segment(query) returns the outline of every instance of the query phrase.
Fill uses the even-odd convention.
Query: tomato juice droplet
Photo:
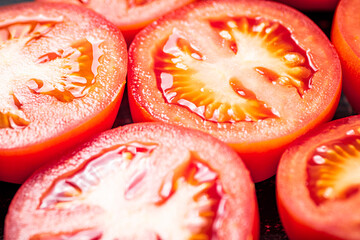
[[[260,99],[253,90],[247,88],[238,77],[235,65],[252,70],[272,83],[289,88],[294,88],[301,98],[311,86],[311,80],[316,70],[309,54],[299,46],[289,30],[279,23],[260,18],[251,18],[241,17],[222,20],[209,20],[210,27],[217,33],[222,40],[222,46],[229,49],[233,52],[233,61],[226,61],[234,67],[224,65],[221,58],[210,61],[199,51],[197,47],[190,43],[185,35],[175,28],[159,49],[154,54],[154,69],[159,90],[163,93],[164,98],[167,103],[183,106],[208,121],[221,122],[256,121],[263,119],[280,117],[278,111],[268,104]],[[233,86],[235,81],[242,89]]]
[[[154,144],[144,144],[135,142],[127,145],[116,146],[105,150],[88,160],[78,169],[73,172],[58,178],[43,196],[39,207],[40,209],[55,208],[59,203],[70,202],[76,200],[83,194],[91,190],[91,188],[99,184],[102,179],[109,174],[110,174],[117,170],[123,170],[127,168],[133,159],[138,158],[142,158],[150,154],[158,146]],[[132,184],[134,187],[136,184]]]
[[[310,195],[316,204],[319,205],[331,200],[345,199],[350,197],[358,191],[360,187],[360,135],[348,135],[341,139],[332,141],[317,147],[311,158],[309,160],[307,166],[307,183]]]

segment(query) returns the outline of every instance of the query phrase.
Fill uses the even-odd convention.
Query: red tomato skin
[[[2,150],[0,153],[0,179],[7,182],[16,183],[23,183],[30,175],[34,171],[44,164],[44,163],[60,156],[69,151],[70,151],[80,143],[101,132],[111,128],[115,120],[121,101],[124,89],[123,85],[121,92],[113,103],[98,116],[96,116],[85,123],[70,131],[48,142],[38,144],[38,146],[31,146],[27,148],[19,148],[8,150]]]
[[[334,11],[339,1],[340,0],[313,0],[315,1],[307,0],[275,0],[283,3],[303,11]]]
[[[125,78],[127,66],[127,55],[126,44],[122,35],[118,28],[93,11],[87,10],[83,8],[68,4],[56,3],[20,3],[1,8],[1,14],[13,15],[17,12],[22,11],[30,16],[32,14],[36,15],[38,11],[46,9],[50,12],[58,11],[58,15],[62,13],[66,14],[73,13],[79,16],[83,16],[83,20],[87,20],[92,23],[94,28],[105,29],[115,42],[113,46],[117,56],[121,56],[113,63],[120,69],[111,73],[113,77],[112,82],[109,86],[113,86],[111,99],[107,99],[101,108],[94,109],[91,114],[87,113],[81,121],[70,122],[66,128],[59,132],[54,133],[46,129],[34,127],[34,134],[28,134],[22,137],[20,133],[13,133],[19,135],[15,142],[10,141],[6,144],[0,145],[0,180],[15,183],[23,183],[31,174],[34,171],[46,162],[58,157],[71,149],[83,141],[98,133],[111,128],[115,120],[122,98],[125,87]],[[99,82],[103,82],[106,78],[103,74],[98,78]],[[43,136],[37,139],[35,135]],[[52,114],[50,111],[46,119]],[[61,112],[61,108],[57,111]],[[6,139],[6,136],[1,137]]]
[[[295,131],[285,136],[264,140],[238,142],[235,140],[224,139],[222,136],[218,137],[229,145],[238,152],[246,164],[251,173],[252,177],[255,182],[259,182],[269,178],[275,174],[279,160],[283,152],[291,142],[311,129],[320,124],[331,120],[335,112],[341,96],[341,70],[339,60],[335,50],[324,34],[318,28],[314,31],[326,38],[328,46],[331,50],[331,58],[335,59],[333,67],[336,76],[332,84],[336,85],[335,92],[326,109],[322,112],[317,112],[318,116],[310,120],[308,125],[300,127]],[[160,25],[165,22],[168,16],[164,16],[155,23],[146,28],[138,34],[129,49],[129,60],[128,79],[129,83],[128,92],[130,108],[132,117],[135,122],[154,121],[162,121],[169,122],[171,121],[154,117],[151,110],[146,109],[143,103],[139,96],[135,92],[137,91],[135,86],[133,86],[132,79],[142,78],[145,82],[149,76],[141,76],[137,73],[138,63],[144,61],[140,56],[136,56],[139,45],[142,45],[147,36]],[[172,17],[177,19],[191,11],[196,3],[179,10]],[[297,14],[292,17],[298,19],[299,12],[281,4],[276,4],[276,8],[291,11],[291,14]],[[181,118],[172,122],[183,126],[194,127],[189,123],[183,123]],[[260,10],[262,5],[273,4],[266,1],[258,1]],[[223,0],[221,1],[214,1],[214,6],[218,2],[223,2],[227,4],[238,1],[231,1]],[[309,24],[309,28],[315,27]],[[204,4],[200,2],[198,5]],[[151,71],[147,69],[146,71]]]
[[[335,13],[332,27],[331,36],[332,41],[334,45],[338,52],[341,61],[343,74],[343,90],[349,102],[355,111],[355,112],[360,113],[360,102],[359,98],[360,86],[360,59],[358,47],[350,42],[356,39],[356,35],[353,31],[349,32],[349,28],[353,29],[350,22],[345,21],[345,17],[349,14],[348,10],[354,6],[358,5],[358,1],[341,1]],[[352,9],[353,13],[355,11]]]
[[[359,128],[360,124],[360,115],[356,115],[332,121],[324,124],[312,130],[292,143],[282,156],[280,161],[276,178],[276,193],[277,207],[279,212],[280,218],[286,232],[290,239],[300,240],[305,239],[315,240],[319,239],[323,240],[358,239],[359,233],[356,221],[352,217],[352,222],[348,222],[348,216],[352,215],[356,215],[354,207],[359,201],[359,196],[353,196],[354,199],[328,200],[338,202],[337,209],[330,209],[325,206],[316,206],[308,191],[305,169],[307,160],[312,152],[316,147],[324,143],[347,136],[348,132]],[[345,205],[345,202],[341,208],[341,201],[349,201],[352,205]]]
[[[65,0],[61,1],[57,0],[35,0],[38,2],[65,2],[78,5],[81,5],[91,9],[101,14],[106,17],[109,21],[113,22],[121,31],[126,41],[129,45],[138,32],[155,20],[163,15],[176,9],[197,0],[178,0],[167,3],[165,3],[169,0],[162,0],[163,3],[152,3],[148,6],[144,5],[137,6],[122,14],[118,14],[116,4],[120,4],[115,2],[128,2],[127,0],[123,0],[109,1],[103,4],[104,0],[94,0],[87,2],[79,0]],[[157,11],[153,10],[157,8]]]
[[[27,238],[30,236],[29,229],[34,230],[34,224],[45,225],[41,221],[41,217],[49,215],[52,218],[57,215],[59,216],[59,225],[66,221],[68,226],[74,227],[79,226],[79,217],[76,221],[68,215],[72,215],[55,209],[45,210],[39,210],[38,207],[42,198],[46,192],[58,178],[60,176],[65,176],[81,166],[85,158],[98,154],[102,150],[118,144],[124,144],[138,141],[147,143],[147,141],[154,142],[159,141],[159,145],[168,142],[177,141],[179,146],[186,142],[185,146],[190,146],[189,151],[200,152],[200,156],[211,156],[215,151],[207,149],[212,147],[228,157],[225,161],[233,162],[225,166],[214,157],[203,160],[212,167],[224,167],[218,173],[222,176],[223,186],[230,190],[229,197],[234,199],[227,205],[226,210],[229,214],[228,218],[220,229],[218,239],[259,239],[259,215],[256,197],[255,188],[248,171],[237,154],[230,148],[222,142],[208,134],[195,130],[167,124],[159,123],[140,123],[138,124],[130,124],[103,132],[95,136],[77,147],[75,150],[53,160],[40,168],[31,175],[22,185],[11,202],[5,222],[4,235],[4,240],[11,240]],[[76,210],[76,217],[82,214],[88,218],[80,220],[85,224],[91,221],[91,216],[96,217],[96,213],[102,213],[99,209],[88,206],[77,206]],[[239,189],[242,188],[244,192],[234,192],[229,189]],[[237,218],[232,216],[234,212],[241,213]],[[231,165],[237,174],[231,174]],[[240,178],[238,182],[233,178]],[[186,141],[181,141],[181,139],[186,139]],[[36,222],[31,218],[36,218]],[[50,228],[47,233],[51,233]],[[164,154],[166,150],[162,150]],[[239,161],[232,161],[235,159]]]

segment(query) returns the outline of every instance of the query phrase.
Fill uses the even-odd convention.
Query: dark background
[[[265,181],[256,184],[256,189],[259,207],[260,217],[260,239],[265,240],[288,239],[285,233],[278,215],[276,204],[275,191],[275,176]],[[2,182],[0,180],[0,240],[3,239],[3,231],[4,221],[7,210],[12,198],[19,187],[19,185]],[[307,15],[329,36],[332,22],[333,12],[303,12]],[[123,101],[117,118],[114,127],[126,124],[131,123],[131,119],[129,111],[127,99],[125,97]],[[334,119],[345,117],[353,114],[351,107],[347,102],[343,95],[335,115]],[[27,1],[25,0],[0,0],[0,5],[12,4]]]

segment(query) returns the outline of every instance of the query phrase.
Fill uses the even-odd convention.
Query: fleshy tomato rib
[[[360,235],[359,222],[357,211],[360,200],[359,190],[360,182],[359,174],[360,168],[360,116],[354,116],[334,121],[315,129],[293,143],[285,152],[281,158],[277,174],[277,199],[280,216],[285,229],[290,239],[358,239]]]
[[[127,55],[125,42],[119,30],[113,25],[97,14],[73,5],[42,3],[25,3],[0,8],[0,73],[2,77],[0,81],[0,180],[21,183],[37,168],[45,162],[94,134],[111,127],[116,116],[121,100],[124,88],[127,65]]]
[[[162,18],[139,33],[130,47],[129,54],[130,64],[128,78],[129,103],[134,121],[161,121],[199,129],[212,134],[224,141],[236,150],[241,156],[250,170],[255,181],[261,181],[275,174],[277,163],[282,152],[288,144],[318,124],[331,119],[339,100],[341,89],[341,70],[338,57],[326,36],[313,22],[299,12],[281,4],[265,1],[228,1],[207,1],[192,4]]]
[[[248,171],[237,154],[225,144],[203,132],[160,123],[126,125],[120,128],[107,131],[81,146],[77,151],[40,169],[24,183],[12,201],[5,223],[5,239],[62,239],[71,237],[75,239],[82,237],[89,239],[240,239],[259,239],[258,213],[254,187]]]

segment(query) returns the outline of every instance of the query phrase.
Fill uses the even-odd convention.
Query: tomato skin
[[[86,139],[100,132],[111,128],[116,117],[121,101],[125,85],[125,78],[127,66],[127,55],[126,44],[120,31],[112,24],[96,13],[73,5],[57,3],[23,3],[0,8],[0,18],[11,19],[20,15],[22,19],[35,19],[42,14],[41,21],[55,16],[62,21],[48,33],[60,34],[51,48],[45,48],[48,44],[43,40],[42,47],[36,46],[37,41],[33,41],[34,47],[25,53],[36,56],[59,49],[84,36],[94,37],[94,39],[106,36],[108,37],[107,47],[114,52],[102,57],[118,68],[116,69],[110,67],[107,71],[101,63],[97,70],[96,80],[90,90],[83,96],[72,101],[64,103],[49,94],[36,94],[25,87],[20,89],[18,93],[23,99],[24,112],[31,120],[30,125],[20,129],[10,129],[4,128],[0,129],[0,180],[15,183],[22,183],[35,170],[46,162],[64,153]],[[77,28],[78,33],[72,28]],[[53,36],[47,38],[52,40]],[[101,50],[103,54],[107,52]]]
[[[356,22],[358,18],[357,15],[359,5],[357,1],[349,1],[345,0],[340,2],[335,14],[332,27],[331,38],[334,45],[337,50],[342,64],[343,74],[343,90],[348,100],[355,111],[360,113],[360,101],[358,95],[360,91],[360,50],[357,44],[357,29],[354,25],[358,25]]]
[[[252,175],[254,181],[258,182],[266,179],[274,175],[281,155],[284,150],[294,140],[319,124],[331,120],[340,99],[341,89],[341,70],[338,56],[325,35],[312,23],[304,19],[302,14],[284,5],[265,1],[255,1],[251,3],[244,1],[212,1],[212,4],[202,3],[195,3],[162,18],[139,33],[131,45],[129,50],[128,91],[131,114],[135,122],[150,121],[161,121],[199,129],[211,133],[235,149],[244,160]],[[169,31],[170,26],[182,23],[188,17],[193,17],[201,12],[205,18],[212,18],[216,8],[230,12],[228,16],[248,15],[274,18],[283,24],[289,23],[288,27],[300,40],[304,36],[317,35],[324,40],[321,46],[328,46],[327,50],[328,57],[321,56],[315,64],[318,68],[318,80],[314,76],[313,83],[327,79],[328,89],[332,89],[329,97],[329,92],[317,93],[302,112],[316,111],[313,116],[307,116],[298,123],[294,129],[282,134],[280,130],[286,123],[280,124],[271,130],[266,131],[274,126],[274,122],[263,120],[261,124],[245,122],[236,125],[217,123],[223,129],[217,132],[215,125],[199,117],[195,116],[175,105],[166,103],[151,80],[155,78],[152,68],[153,60],[151,56],[155,50],[153,46],[160,45],[158,38],[164,38]],[[297,33],[301,27],[300,25],[296,27],[291,25],[293,19],[297,19],[294,24],[303,23],[307,29],[313,29],[314,33]],[[310,52],[320,47],[311,45],[316,44],[314,38],[307,38],[305,41]],[[332,77],[320,77],[322,71],[327,69],[331,64],[334,73]],[[319,101],[317,106],[327,106],[322,110],[309,107],[312,100]],[[246,13],[242,12],[238,13],[231,9],[246,9],[251,9]],[[320,103],[318,96],[328,98],[325,102]],[[289,14],[287,20],[277,17]],[[146,87],[142,87],[142,82],[146,82]],[[320,64],[325,68],[321,71]],[[299,115],[298,120],[304,117]],[[279,14],[283,11],[287,14]],[[297,105],[295,108],[301,109]],[[277,129],[278,131],[271,131]]]
[[[360,115],[340,119],[324,124],[309,132],[302,137],[292,143],[288,149],[284,152],[280,161],[276,179],[276,187],[277,204],[281,220],[286,232],[290,239],[358,239],[360,231],[358,227],[358,221],[355,216],[359,202],[359,194],[355,193],[351,196],[339,199],[330,199],[325,202],[317,205],[311,196],[309,188],[309,178],[307,172],[307,167],[310,158],[312,158],[315,150],[333,141],[340,142],[350,136],[359,137]],[[356,149],[353,156],[357,156]],[[337,173],[334,171],[332,177]],[[345,152],[344,158],[347,157]]]
[[[55,206],[45,209],[39,207],[51,187],[55,184],[57,180],[70,175],[83,168],[85,161],[111,147],[139,142],[146,144],[155,144],[154,156],[148,156],[152,159],[151,166],[157,166],[158,176],[163,176],[166,171],[179,163],[178,155],[185,163],[188,158],[187,152],[193,153],[201,159],[217,173],[227,200],[223,210],[226,217],[217,231],[217,239],[259,239],[259,218],[254,185],[251,180],[249,173],[236,153],[222,142],[209,135],[199,131],[160,123],[143,123],[141,124],[132,124],[104,132],[96,136],[65,156],[49,163],[38,170],[23,184],[11,202],[5,222],[5,232],[4,237],[9,240],[29,238],[44,233],[48,234],[71,233],[80,229],[98,229],[100,233],[104,229],[102,223],[109,221],[108,213],[104,214],[104,210],[100,206],[92,206],[88,204],[81,205],[68,209]],[[102,196],[107,199],[113,196]],[[139,169],[147,167],[143,164]],[[119,209],[116,205],[111,209]],[[174,154],[167,155],[169,151]],[[156,181],[153,186],[158,186]],[[106,236],[106,232],[101,233]]]
[[[122,32],[128,44],[130,44],[133,39],[138,32],[152,22],[161,16],[176,9],[197,0],[170,0],[155,1],[132,7],[128,9],[124,9],[126,4],[130,4],[131,1],[127,0],[106,1],[100,0],[83,1],[79,0],[67,0],[63,1],[55,0],[35,0],[41,2],[65,2],[73,4],[81,5],[91,9],[101,14],[106,17],[109,21],[113,22]]]
[[[283,3],[298,9],[300,10],[309,11],[334,11],[339,1],[340,0],[313,0],[315,1],[307,0],[275,0]]]

